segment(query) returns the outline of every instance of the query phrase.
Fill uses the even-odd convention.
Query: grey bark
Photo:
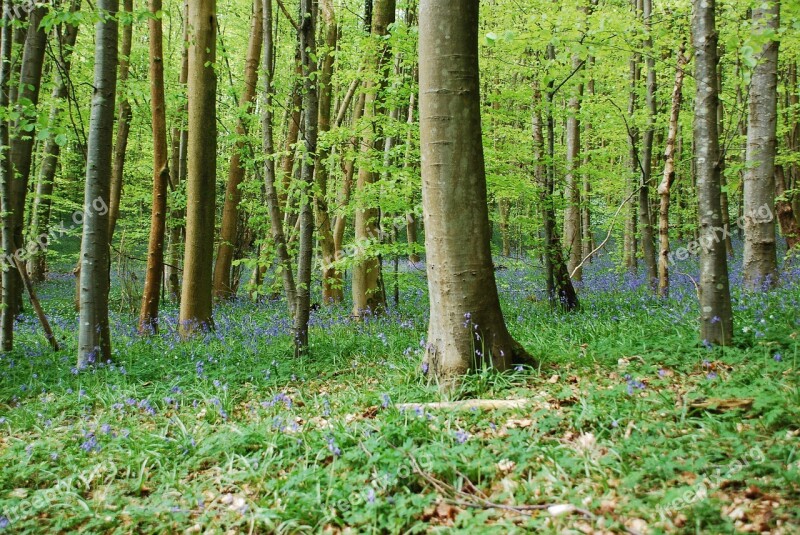
[[[776,253],[775,222],[773,207],[775,198],[775,167],[777,112],[777,69],[779,42],[777,38],[768,40],[762,48],[759,60],[752,74],[749,96],[749,111],[747,145],[747,163],[744,180],[744,229],[745,237],[743,278],[745,287],[750,290],[760,289],[764,286],[775,286],[778,277]],[[753,10],[753,27],[755,32],[762,33],[768,30],[778,31],[779,26],[780,0],[766,0]]]
[[[716,77],[717,59],[716,0],[693,0],[692,37],[696,55],[695,78],[697,87],[695,99],[694,138],[693,144],[697,186],[700,254],[700,277],[698,288],[700,307],[700,339],[712,344],[729,345],[732,339],[732,316],[726,251],[721,234],[722,219],[720,197],[720,157],[717,115],[718,99]]]
[[[423,202],[426,233],[427,269],[430,297],[430,316],[425,360],[444,388],[454,387],[460,375],[485,364],[504,371],[515,361],[531,361],[526,352],[508,333],[500,306],[491,255],[486,183],[481,130],[478,54],[478,3],[471,0],[421,0],[420,7],[420,103]]]
[[[95,47],[94,90],[91,107],[90,127],[87,148],[87,163],[84,206],[84,217],[80,269],[80,315],[78,353],[77,365],[80,369],[97,361],[104,362],[112,357],[108,315],[109,269],[109,203],[112,150],[111,142],[113,131],[117,79],[118,45],[118,24],[117,20],[118,0],[98,0],[96,5],[101,17],[96,26]]]

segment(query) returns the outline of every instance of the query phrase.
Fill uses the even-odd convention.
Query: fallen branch
[[[518,400],[469,400],[449,402],[415,403],[406,403],[393,405],[398,409],[403,410],[432,409],[467,410],[477,409],[495,410],[523,408],[532,402],[530,399],[520,399]]]

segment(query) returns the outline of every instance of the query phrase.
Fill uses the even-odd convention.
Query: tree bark
[[[212,328],[212,266],[214,245],[216,166],[216,74],[214,68],[216,57],[216,0],[197,0],[189,3],[189,26],[193,31],[189,51],[188,74],[188,114],[186,243],[180,312],[180,333],[185,339],[198,331]]]
[[[263,149],[266,156],[264,172],[265,188],[265,196],[269,214],[272,237],[278,260],[289,311],[293,316],[296,306],[296,290],[292,262],[288,252],[283,226],[280,202],[276,185],[276,172],[273,115],[272,109],[275,89],[273,85],[275,48],[274,38],[272,30],[273,12],[271,0],[266,0],[263,5],[263,36],[264,40],[262,65],[264,73],[262,126],[263,144]]]
[[[111,358],[111,345],[108,315],[110,233],[109,228],[109,205],[113,127],[117,81],[118,45],[118,24],[117,20],[118,0],[97,0],[96,4],[101,17],[96,26],[95,49],[94,86],[87,151],[87,165],[85,189],[83,235],[82,239],[80,273],[80,314],[78,355],[77,364],[80,369],[97,361],[105,362]]]
[[[659,224],[659,235],[660,245],[658,273],[658,291],[660,296],[666,298],[669,294],[669,265],[670,261],[669,228],[670,191],[676,177],[675,164],[676,143],[678,135],[680,110],[682,102],[682,90],[686,64],[688,60],[684,52],[685,48],[683,42],[678,50],[676,71],[671,100],[671,106],[665,152],[665,160],[663,176],[658,192],[660,197]]]
[[[647,272],[647,278],[651,289],[655,292],[658,284],[658,274],[653,227],[650,215],[650,184],[652,180],[653,149],[657,111],[656,102],[656,65],[651,34],[652,30],[652,0],[643,0],[643,14],[646,36],[644,43],[647,70],[646,83],[645,104],[647,112],[647,125],[643,134],[642,142],[641,177],[638,199],[638,205],[639,224],[641,235],[641,248]]]
[[[567,250],[568,258],[567,268],[573,280],[577,282],[582,280],[582,272],[581,263],[583,259],[581,224],[581,196],[577,170],[579,164],[581,140],[580,135],[580,122],[579,117],[583,92],[583,83],[578,83],[569,101],[569,112],[566,128],[566,155],[565,196],[566,204],[564,214],[564,246]],[[572,62],[573,73],[578,71],[584,63],[577,55],[573,55]]]
[[[504,371],[515,362],[531,363],[532,359],[508,332],[500,306],[491,255],[486,183],[481,130],[478,52],[478,3],[471,0],[421,0],[420,8],[420,104],[423,198],[426,233],[427,269],[430,294],[430,315],[425,360],[431,370],[445,388],[456,387],[460,375],[485,365]]]
[[[122,31],[119,60],[118,84],[123,91],[120,99],[118,112],[116,140],[114,147],[114,155],[110,189],[109,220],[109,242],[112,241],[119,215],[124,173],[124,167],[127,154],[127,146],[132,116],[132,109],[127,94],[127,84],[130,67],[130,57],[132,46],[132,18],[130,23],[122,25]],[[123,0],[123,10],[130,16],[133,11],[133,0]]]
[[[24,46],[19,84],[18,100],[15,102],[19,116],[12,129],[10,143],[10,154],[13,176],[10,187],[13,230],[13,244],[15,248],[26,248],[24,243],[25,212],[29,178],[31,169],[38,116],[38,105],[47,37],[42,22],[48,10],[44,7],[37,7],[30,13],[28,30]],[[21,312],[23,289],[22,280],[12,265],[11,284],[12,299],[9,304],[12,313],[15,317]]]
[[[328,200],[328,171],[326,162],[330,153],[330,149],[320,148],[315,166],[316,181],[315,210],[322,261],[322,300],[323,304],[341,303],[344,298],[343,278],[341,272],[334,264],[337,259]],[[338,31],[336,17],[332,0],[321,0],[321,10],[325,25],[325,51],[319,77],[319,112],[318,129],[320,133],[328,132],[331,126],[332,98],[333,93],[332,78]]]
[[[588,255],[594,248],[594,239],[591,226],[591,192],[592,192],[589,168],[591,161],[591,154],[592,144],[591,133],[593,126],[591,122],[587,121],[584,125],[584,148],[582,164],[583,169],[582,174],[582,193],[583,199],[581,213],[582,243],[583,254]],[[595,96],[595,83],[593,75],[590,75],[587,85],[587,94],[591,96]],[[590,56],[587,60],[587,69],[594,65],[594,58]]]
[[[317,135],[319,106],[316,70],[316,15],[313,0],[301,0],[301,9],[302,19],[300,37],[304,84],[303,106],[305,115],[305,149],[303,156],[301,175],[301,188],[299,222],[299,236],[296,307],[294,312],[293,329],[295,344],[295,356],[299,357],[307,352],[309,343],[308,325],[310,316],[310,296],[314,222],[313,207],[313,192],[314,174],[317,146]]]
[[[374,0],[371,25],[372,45],[376,48],[370,51],[367,63],[367,70],[378,74],[379,83],[368,79],[365,85],[366,95],[363,118],[372,125],[364,131],[360,147],[362,163],[359,168],[356,189],[361,196],[378,178],[372,167],[370,157],[380,130],[374,119],[380,113],[381,103],[378,94],[383,86],[386,42],[382,38],[388,34],[389,27],[395,20],[395,0]],[[373,243],[380,238],[378,207],[369,205],[369,201],[359,199],[360,206],[355,211],[355,239],[360,251],[354,261],[352,286],[353,316],[360,319],[365,313],[380,314],[386,306],[385,295],[381,287],[381,271],[380,258],[369,251]]]
[[[242,153],[246,146],[244,138],[247,134],[247,126],[241,116],[236,123],[237,140],[233,146],[223,209],[220,237],[214,273],[214,296],[218,299],[231,299],[235,294],[231,280],[231,270],[235,243],[240,224],[239,206],[242,195],[239,189],[245,174],[245,168],[242,162]],[[240,113],[250,114],[253,108],[258,80],[261,51],[263,40],[263,13],[261,0],[254,0],[250,34],[245,67],[245,89],[239,101]]]
[[[44,281],[47,273],[47,237],[49,229],[55,176],[61,148],[52,132],[45,141],[31,217],[31,239],[42,246],[35,250],[28,262],[28,269],[31,280],[35,283]],[[55,84],[51,94],[51,106],[48,124],[50,129],[54,129],[58,123],[61,107],[68,94],[72,50],[77,40],[78,25],[67,24],[59,30],[60,39],[58,53],[54,61],[55,67]],[[75,14],[80,8],[81,0],[72,0],[70,11]]]
[[[775,168],[777,113],[777,67],[779,42],[776,37],[768,41],[762,48],[759,61],[753,71],[750,88],[747,146],[747,167],[744,180],[744,223],[745,241],[743,265],[743,280],[745,288],[752,290],[775,286],[778,277],[775,232],[775,219],[772,213],[775,196]],[[766,0],[753,10],[753,27],[755,33],[763,33],[769,30],[777,32],[779,28],[780,0]]]
[[[0,118],[0,216],[2,220],[2,236],[3,262],[2,271],[2,307],[0,307],[0,350],[5,352],[13,350],[14,318],[10,305],[13,300],[13,271],[8,261],[15,253],[11,199],[11,186],[13,178],[13,169],[9,155],[9,142],[10,138],[9,123],[5,118]],[[11,7],[11,0],[4,0],[2,4],[2,17],[3,23],[0,29],[0,109],[7,109],[10,102],[11,57],[13,37]]]
[[[174,207],[170,213],[170,226],[168,252],[169,261],[165,271],[170,299],[178,303],[181,291],[180,277],[179,273],[182,260],[182,254],[185,228],[183,222],[185,211]],[[188,140],[188,132],[185,121],[188,110],[186,102],[180,105],[179,123],[172,131],[172,151],[170,180],[172,191],[177,190],[181,183],[185,182],[187,173],[187,159],[186,155]],[[183,91],[185,91],[188,79],[188,0],[185,0],[183,8],[183,44],[181,58],[181,70],[179,78],[179,83]]]
[[[780,224],[781,231],[786,241],[787,247],[787,251],[791,251],[800,244],[800,225],[798,222],[791,203],[786,198],[785,175],[784,170],[782,165],[776,165],[775,168],[776,173],[775,177],[776,189],[776,206],[777,218]]]
[[[167,197],[170,171],[168,161],[163,56],[163,39],[161,15],[162,0],[149,0],[149,10],[151,15],[149,27],[150,63],[149,67],[153,144],[153,160],[154,166],[151,221],[148,249],[148,257],[138,329],[140,334],[156,333],[158,326],[158,316],[164,267],[164,238],[166,227]]]
[[[700,262],[699,298],[700,304],[700,335],[702,340],[712,344],[727,345],[731,344],[733,327],[726,250],[721,238],[720,171],[719,161],[720,156],[716,108],[718,104],[716,76],[717,59],[716,0],[693,0],[692,37],[696,55],[695,79],[697,86],[695,101],[694,140],[694,157],[696,168],[699,224]]]

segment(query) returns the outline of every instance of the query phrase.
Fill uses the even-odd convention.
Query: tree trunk
[[[216,166],[216,75],[214,68],[216,57],[216,0],[197,0],[189,4],[189,26],[193,31],[189,49],[188,82],[187,208],[185,257],[180,310],[180,335],[185,338],[200,330],[212,328],[212,266],[214,245]]]
[[[567,268],[574,281],[582,281],[581,263],[583,259],[581,224],[581,207],[580,188],[577,171],[580,155],[580,124],[579,117],[583,92],[583,83],[578,83],[569,101],[569,112],[566,128],[566,155],[565,196],[566,204],[564,214],[564,246],[567,250],[568,258]],[[577,54],[572,57],[572,68],[574,72],[580,69],[583,63]]]
[[[665,160],[663,176],[658,192],[660,197],[659,226],[660,251],[659,253],[658,286],[659,296],[666,298],[669,294],[669,265],[670,261],[669,228],[670,190],[676,176],[675,163],[676,142],[678,135],[680,110],[682,102],[682,90],[686,64],[688,59],[684,53],[685,47],[682,42],[678,52],[676,72],[671,101],[671,106],[665,152]]]
[[[727,188],[727,180],[725,172],[726,168],[727,152],[727,148],[723,142],[720,147],[720,172],[721,194],[720,199],[723,221],[723,228],[727,229],[731,229]],[[725,112],[723,102],[720,100],[717,111],[718,131],[724,138],[725,126]],[[724,239],[726,251],[729,257],[732,258],[734,253],[731,236],[731,232],[724,232]],[[722,94],[723,86],[723,66],[721,62],[718,67],[717,82],[717,88],[718,94]],[[718,56],[722,57],[723,53],[721,49]]]
[[[638,266],[636,254],[637,250],[636,232],[637,228],[637,216],[636,203],[631,202],[627,210],[623,235],[623,261],[626,268],[630,271],[636,271]],[[639,131],[635,125],[630,125],[628,129],[629,147],[629,163],[632,173],[626,181],[625,199],[631,199],[636,192],[636,188],[640,186],[641,169],[638,152]],[[637,87],[640,77],[640,53],[635,52],[630,60],[631,86],[629,98],[628,116],[633,118],[637,107]]]
[[[13,126],[10,142],[10,154],[13,176],[10,187],[13,230],[13,244],[15,248],[26,248],[24,243],[25,213],[28,185],[31,168],[38,115],[37,107],[39,98],[47,36],[41,23],[48,9],[42,7],[38,7],[30,13],[28,31],[23,51],[17,105],[19,117]],[[11,265],[11,314],[16,317],[21,312],[23,289],[22,280],[16,270]]]
[[[273,116],[272,107],[275,89],[273,85],[275,48],[274,35],[272,31],[273,13],[271,0],[266,0],[263,5],[263,35],[264,39],[262,67],[264,72],[263,109],[262,120],[263,149],[266,156],[264,172],[265,188],[265,196],[269,214],[272,237],[279,263],[289,311],[293,316],[296,308],[296,288],[294,279],[292,262],[288,252],[283,226],[280,203],[276,185],[276,175]]]
[[[384,292],[381,287],[381,267],[379,258],[368,250],[374,242],[380,239],[378,206],[358,206],[355,215],[355,240],[360,251],[354,261],[352,285],[353,315],[360,319],[365,313],[378,314],[382,312],[386,305]],[[382,107],[378,94],[383,86],[382,82],[376,82],[368,79],[366,83],[366,97],[363,117],[371,125],[362,136],[360,150],[362,162],[359,168],[356,190],[362,195],[376,180],[377,176],[373,170],[370,161],[380,129],[375,120]],[[385,78],[384,70],[386,41],[382,38],[388,34],[389,26],[395,22],[395,0],[375,0],[373,7],[371,30],[373,49],[367,60],[367,70],[378,74],[379,81]],[[361,204],[369,202],[359,199]]]
[[[114,147],[113,165],[110,189],[109,220],[109,242],[112,241],[119,215],[121,194],[123,185],[123,176],[127,150],[127,146],[132,116],[132,109],[127,94],[127,84],[130,67],[130,57],[132,46],[132,17],[122,28],[119,62],[119,85],[122,91],[118,112],[116,140]],[[133,0],[123,0],[123,10],[130,16],[133,11]]]
[[[149,9],[151,16],[149,23],[150,67],[149,71],[150,83],[153,144],[153,160],[154,166],[151,221],[148,249],[148,257],[138,329],[140,335],[157,332],[161,285],[164,269],[164,236],[166,228],[167,197],[170,171],[168,160],[164,82],[162,22],[161,18],[162,0],[149,0]]]
[[[105,362],[112,357],[108,315],[108,294],[110,286],[109,269],[109,205],[113,128],[117,80],[118,46],[118,24],[117,20],[118,0],[97,0],[96,4],[101,16],[96,26],[95,49],[94,86],[87,151],[87,164],[84,207],[84,216],[80,271],[80,314],[78,355],[77,364],[80,369],[97,361]]]
[[[293,321],[293,332],[295,344],[295,356],[298,357],[307,352],[309,340],[308,327],[310,315],[310,295],[314,221],[313,210],[313,193],[314,171],[317,147],[317,135],[319,107],[316,70],[316,23],[315,9],[312,0],[301,0],[302,23],[300,32],[301,60],[303,68],[304,88],[303,106],[305,115],[305,149],[303,156],[301,175],[301,188],[299,222],[299,237],[296,305]]]
[[[652,178],[653,156],[653,147],[657,112],[656,99],[656,65],[651,34],[652,0],[643,0],[643,17],[647,36],[644,42],[647,68],[645,102],[648,115],[647,124],[642,140],[641,177],[638,199],[638,205],[639,225],[641,233],[641,248],[647,272],[647,278],[651,289],[655,292],[658,284],[658,273],[652,220],[650,214],[650,185]]]
[[[315,208],[322,261],[322,300],[323,304],[340,303],[344,298],[343,278],[340,271],[334,264],[337,259],[327,194],[328,190],[328,171],[326,162],[331,150],[320,148],[315,166],[317,191],[315,197]],[[332,100],[333,91],[332,79],[338,29],[332,0],[321,0],[321,9],[325,24],[325,52],[319,78],[319,114],[318,129],[320,133],[329,132],[331,124]]]
[[[343,165],[343,178],[341,188],[338,199],[338,205],[343,207],[349,204],[351,196],[352,182],[355,171],[355,158],[347,158]],[[333,235],[337,258],[343,254],[343,244],[346,222],[346,218],[343,214],[336,217],[334,224]],[[355,103],[352,118],[352,125],[357,125],[363,114],[365,106],[366,95],[361,93]],[[355,135],[349,141],[349,145],[353,150],[357,150],[359,146],[359,140]]]
[[[750,86],[747,146],[747,166],[744,182],[744,221],[745,241],[743,265],[743,279],[745,287],[750,290],[775,286],[778,277],[776,253],[775,220],[772,213],[775,196],[775,171],[777,108],[777,67],[779,42],[776,36],[764,44],[758,63],[754,69]],[[779,31],[780,0],[766,0],[753,10],[753,22],[754,32]]]
[[[486,184],[481,131],[478,52],[478,3],[471,0],[421,0],[420,7],[420,104],[423,198],[426,233],[427,267],[430,295],[430,316],[425,361],[445,389],[456,386],[460,375],[486,365],[503,371],[516,362],[531,363],[531,358],[509,334],[500,307],[491,254]]]
[[[792,204],[786,199],[785,176],[784,170],[782,165],[775,165],[776,175],[775,174],[776,191],[776,206],[777,218],[780,224],[781,231],[786,241],[787,247],[787,251],[791,251],[800,244],[800,225],[797,221]]]
[[[584,125],[584,148],[582,164],[582,186],[583,190],[582,194],[583,198],[581,215],[582,243],[583,254],[588,255],[595,247],[591,224],[591,179],[589,171],[591,160],[590,152],[592,148],[591,132],[593,128],[591,122],[587,121]],[[591,74],[587,84],[587,94],[591,96],[595,96],[595,80]],[[594,58],[590,56],[587,60],[587,68],[591,68],[594,64]],[[591,257],[587,260],[591,261]]]
[[[49,231],[54,183],[61,148],[54,133],[50,133],[44,143],[43,153],[32,211],[30,237],[40,246],[35,250],[28,263],[30,277],[34,283],[44,281],[47,273],[47,236]],[[68,95],[68,81],[71,64],[71,54],[77,38],[78,25],[66,24],[60,32],[59,50],[54,61],[56,70],[54,87],[51,96],[51,106],[48,123],[50,130],[55,129],[59,121],[60,109]],[[70,11],[74,14],[80,8],[81,0],[72,0]]]
[[[695,79],[697,86],[695,101],[694,140],[693,144],[696,167],[699,225],[700,261],[699,299],[700,303],[700,337],[710,344],[729,345],[732,339],[732,319],[726,251],[720,235],[722,222],[720,195],[719,143],[716,110],[718,103],[716,78],[717,54],[716,9],[715,0],[694,0],[692,23],[692,37],[696,55]]]
[[[168,252],[169,260],[165,270],[165,276],[168,286],[168,292],[171,300],[179,302],[181,289],[179,275],[181,263],[185,229],[182,221],[184,217],[184,210],[174,208],[170,213],[170,226]],[[172,191],[177,190],[186,179],[187,169],[187,160],[186,155],[188,140],[188,132],[184,121],[188,111],[185,101],[179,108],[180,123],[172,131],[172,151],[170,180]],[[181,69],[179,80],[181,88],[185,90],[188,79],[188,48],[184,44],[181,55]],[[183,42],[188,44],[188,0],[185,0],[183,8]]]
[[[2,220],[2,247],[3,251],[2,270],[2,307],[0,307],[0,351],[11,351],[13,347],[13,340],[14,316],[10,306],[13,299],[13,272],[9,260],[15,253],[11,199],[11,186],[13,178],[13,170],[8,152],[10,136],[8,119],[0,118],[0,216]],[[0,109],[4,110],[8,108],[10,101],[11,54],[13,37],[11,9],[12,5],[11,0],[4,0],[2,15],[3,24],[0,28]]]
[[[214,272],[214,296],[218,299],[231,299],[235,294],[231,280],[231,269],[234,253],[234,247],[240,223],[239,205],[242,195],[239,188],[244,178],[245,168],[242,162],[242,153],[246,146],[244,138],[247,134],[246,122],[240,117],[237,122],[237,140],[233,147],[224,202],[219,244]],[[262,4],[261,0],[254,0],[250,36],[245,67],[245,89],[239,101],[240,113],[251,113],[255,99],[263,37],[262,28],[263,20]]]

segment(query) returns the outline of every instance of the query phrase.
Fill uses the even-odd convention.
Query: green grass
[[[502,272],[500,282],[507,319],[514,335],[540,360],[540,367],[503,374],[482,372],[466,379],[461,397],[533,400],[526,409],[478,411],[397,410],[396,403],[437,401],[443,398],[420,370],[421,344],[426,332],[427,297],[421,277],[413,274],[403,278],[403,302],[386,317],[358,325],[347,321],[345,308],[319,312],[311,333],[312,354],[300,360],[292,359],[284,305],[238,302],[220,306],[215,313],[217,331],[190,343],[179,343],[173,331],[176,311],[168,304],[161,335],[144,339],[134,335],[135,320],[129,313],[113,313],[114,363],[77,373],[74,369],[76,316],[71,304],[72,282],[67,278],[46,283],[39,291],[66,349],[51,354],[31,315],[18,326],[17,350],[0,358],[0,508],[9,532],[169,533],[186,532],[320,532],[413,533],[435,531],[473,533],[562,532],[573,530],[703,533],[732,533],[748,529],[791,534],[800,531],[800,430],[798,277],[770,294],[735,295],[737,346],[707,349],[696,336],[696,300],[690,286],[679,286],[670,301],[660,303],[631,279],[597,267],[582,291],[583,310],[575,315],[555,314],[542,302],[526,298],[540,293],[529,270]],[[750,408],[726,411],[694,409],[691,403],[704,399],[755,399]],[[591,518],[576,513],[554,516],[547,509],[522,511],[497,506],[572,504],[593,513]]]

